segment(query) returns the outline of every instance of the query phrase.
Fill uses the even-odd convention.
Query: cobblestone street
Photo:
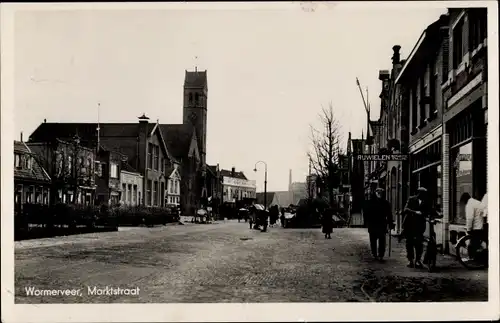
[[[400,245],[393,244],[393,253],[384,264],[371,261],[365,229],[335,229],[331,240],[325,240],[319,229],[292,229],[272,228],[266,233],[248,229],[248,224],[235,221],[226,221],[214,224],[200,225],[191,224],[150,228],[130,228],[123,231],[17,242],[15,253],[15,273],[16,303],[60,303],[155,302],[329,302],[408,301],[487,300],[487,271],[471,272],[461,268],[451,260],[442,259],[443,268],[440,272],[431,274],[406,268],[404,254]],[[140,288],[139,295],[89,295],[87,288],[100,287]],[[32,287],[42,290],[81,289],[81,296],[26,296],[26,289]]]

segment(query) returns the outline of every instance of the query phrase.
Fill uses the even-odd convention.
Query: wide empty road
[[[405,268],[404,256],[397,247],[385,264],[372,262],[367,245],[366,229],[336,229],[331,240],[325,240],[319,229],[292,229],[272,228],[265,233],[249,229],[247,224],[234,221],[227,221],[215,224],[199,225],[191,224],[153,228],[133,228],[118,232],[16,242],[15,265],[16,303],[126,303],[149,302],[154,303],[181,302],[312,302],[422,300],[446,301],[462,299],[487,300],[486,272],[480,274],[467,272],[453,265],[440,273],[430,274]],[[73,296],[28,296],[26,290],[81,290]],[[107,287],[133,290],[139,288],[138,295],[91,295],[87,290],[103,290]],[[429,290],[411,290],[412,284],[421,289],[423,285],[429,285]],[[430,284],[422,284],[423,279],[432,279]],[[450,289],[447,293],[443,286]]]

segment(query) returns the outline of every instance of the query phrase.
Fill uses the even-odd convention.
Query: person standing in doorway
[[[427,197],[427,189],[423,187],[418,187],[416,196],[410,196],[404,209],[403,231],[402,235],[406,240],[406,245],[407,257],[409,262],[407,266],[410,268],[424,268],[421,260],[423,249],[424,233],[426,229],[426,217],[430,215],[431,211]]]
[[[389,229],[393,224],[391,206],[389,202],[383,198],[383,194],[384,190],[381,188],[377,188],[366,205],[363,213],[366,215],[367,226],[369,234],[370,244],[372,255],[376,261],[383,261],[386,249],[386,235]]]

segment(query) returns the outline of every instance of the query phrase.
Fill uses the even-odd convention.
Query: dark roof
[[[269,206],[272,202],[274,198],[275,192],[267,192],[266,195],[266,203],[267,203],[266,207],[270,207]],[[256,201],[259,205],[260,204],[264,205],[264,196],[265,196],[263,192],[258,192],[260,193],[256,193]]]
[[[134,173],[138,173],[139,174],[139,172],[137,172],[137,170],[131,166],[126,162],[123,162],[122,160],[122,168],[121,170],[128,172]]]
[[[192,130],[191,126],[182,124],[160,124],[160,128],[164,138],[167,148],[172,155],[176,158],[185,158],[188,154],[192,136]]]
[[[192,72],[188,71],[185,72],[185,80],[184,87],[190,88],[202,88],[206,86],[207,84],[207,72],[206,70],[204,71],[196,71]]]
[[[217,171],[216,166],[213,166],[207,165],[207,170],[211,175],[215,176],[217,173]]]
[[[30,136],[30,141],[37,142],[46,142],[58,138],[70,138],[77,135],[84,140],[96,140],[98,123],[44,123],[46,122],[40,124]],[[100,137],[137,137],[139,130],[139,123],[100,123]],[[152,131],[156,123],[148,123],[148,132]]]
[[[29,153],[31,152],[29,148],[24,142],[18,141],[14,141],[14,152],[19,153]]]
[[[247,179],[243,172],[235,172],[234,175],[233,175],[231,170],[220,169],[220,175],[223,176],[235,178],[247,180]]]
[[[29,148],[24,142],[14,141],[14,153],[17,153],[23,156],[22,159],[26,156],[33,156],[32,160],[31,169],[21,168],[14,168],[14,178],[27,180],[38,181],[50,182],[50,177],[39,162],[37,157]],[[23,164],[21,160],[21,165]]]

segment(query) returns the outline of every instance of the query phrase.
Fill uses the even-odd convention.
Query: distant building
[[[165,170],[171,168],[175,164],[179,164],[178,160],[170,154],[165,143],[164,137],[158,123],[150,123],[147,116],[143,115],[138,118],[139,123],[42,123],[31,135],[28,144],[36,147],[37,143],[64,139],[79,135],[81,144],[88,151],[95,152],[99,141],[106,151],[118,152],[128,157],[128,163],[143,176],[144,195],[142,201],[145,206],[165,206],[165,192],[167,188],[167,180],[165,176]],[[108,173],[113,180],[109,183],[116,184],[120,176],[121,161],[111,159],[107,168],[103,169],[104,176]],[[98,137],[97,127],[100,129]],[[119,196],[115,195],[120,200]]]
[[[122,204],[130,206],[137,206],[143,204],[143,176],[133,168],[126,162],[122,162],[122,165],[120,173],[120,177],[121,193],[120,200]]]
[[[97,187],[96,190],[96,204],[101,205],[103,204],[108,205],[117,205],[121,199],[120,196],[123,192],[120,185],[120,172],[122,161],[124,157],[122,154],[108,149],[101,145],[97,155],[96,166],[96,174],[95,179]]]
[[[14,141],[14,202],[15,214],[22,212],[23,206],[27,203],[48,205],[50,200],[50,189],[51,179],[49,175],[43,167],[36,156],[24,142],[20,141]]]
[[[225,170],[224,169],[220,170],[220,175],[222,179],[222,196],[223,194],[222,202],[235,203],[239,200],[246,198],[256,198],[256,181],[247,179],[243,172],[236,172],[234,166],[231,171]]]

